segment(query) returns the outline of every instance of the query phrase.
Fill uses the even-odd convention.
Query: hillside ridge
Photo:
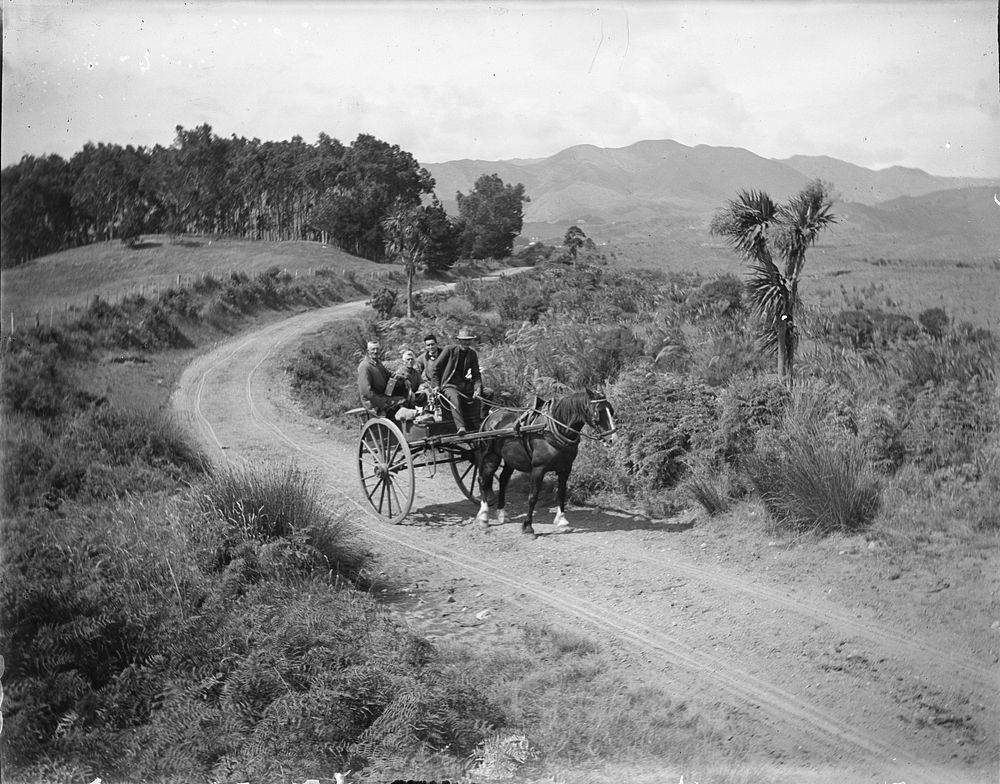
[[[522,183],[531,201],[524,205],[525,237],[553,239],[570,225],[587,223],[589,235],[599,241],[677,233],[695,226],[686,243],[703,242],[710,216],[742,189],[767,191],[777,201],[782,201],[817,177],[831,184],[837,197],[837,210],[845,215],[841,236],[878,240],[877,255],[917,253],[920,257],[995,257],[1000,247],[1000,216],[989,192],[1000,188],[1000,178],[938,177],[918,169],[896,166],[876,171],[828,156],[797,155],[784,159],[769,159],[741,147],[688,146],[670,139],[646,140],[619,148],[603,148],[590,144],[574,145],[545,158],[498,161],[463,160],[424,165],[434,178],[438,195],[449,214],[457,214],[456,192],[469,193],[480,175],[496,174],[506,183]]]

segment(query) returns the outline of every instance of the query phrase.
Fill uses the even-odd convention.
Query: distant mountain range
[[[780,160],[764,158],[744,149],[731,147],[687,146],[671,140],[642,141],[624,148],[608,149],[580,144],[543,159],[497,161],[463,160],[425,165],[435,179],[437,194],[449,213],[456,213],[455,193],[468,193],[482,174],[497,174],[507,184],[523,183],[531,202],[525,205],[525,234],[545,239],[561,236],[560,229],[578,223],[594,240],[644,236],[682,240],[698,245],[698,237],[706,237],[709,217],[740,189],[764,190],[780,202],[817,176],[832,184],[839,201],[833,210],[842,218],[835,234],[860,253],[904,254],[928,258],[985,257],[1000,258],[1000,206],[994,202],[994,193],[1000,191],[1000,179],[937,177],[918,169],[894,167],[876,171],[825,156],[795,156]]]

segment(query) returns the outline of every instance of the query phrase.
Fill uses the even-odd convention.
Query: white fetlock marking
[[[481,506],[476,518],[477,522],[487,523],[489,519],[489,507],[487,501],[482,501]]]
[[[497,515],[497,521],[499,525],[505,524],[505,510],[498,510]]]
[[[569,526],[570,523],[562,510],[557,510],[553,522],[553,524],[560,527]]]

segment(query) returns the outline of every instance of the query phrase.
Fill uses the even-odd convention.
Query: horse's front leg
[[[526,519],[522,527],[522,533],[534,536],[535,534],[532,523],[534,510],[541,488],[543,478],[546,472],[544,468],[534,467],[531,472],[530,477],[530,486],[528,498],[528,509]]]
[[[480,509],[476,518],[477,522],[487,525],[489,521],[489,499],[492,494],[492,485],[493,477],[500,464],[500,457],[492,452],[484,451],[476,456],[479,461],[479,480],[481,499]]]
[[[561,527],[569,526],[569,522],[565,514],[565,510],[569,472],[558,472],[558,484],[557,493],[558,507],[553,522],[554,525]]]

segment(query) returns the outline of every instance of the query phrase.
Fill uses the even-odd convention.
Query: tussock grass
[[[362,574],[367,557],[353,535],[351,526],[346,519],[333,516],[320,501],[318,479],[292,464],[260,468],[231,466],[218,470],[199,489],[197,500],[202,511],[214,515],[224,522],[226,531],[221,560],[226,564],[241,553],[240,545],[248,543],[266,544],[275,540],[287,540],[302,549],[296,556],[311,564],[317,557],[327,572],[363,584]]]
[[[170,413],[159,409],[119,408],[105,405],[90,410],[73,422],[67,436],[100,452],[110,463],[126,466],[137,459],[161,469],[177,478],[177,471],[205,472],[208,468],[208,461],[204,454],[192,445],[187,435]]]
[[[697,468],[682,482],[682,489],[701,506],[711,517],[728,511],[731,505],[723,476],[711,473],[707,468]]]
[[[784,430],[767,446],[758,450],[748,462],[748,471],[752,482],[775,524],[781,528],[825,534],[836,531],[857,531],[868,527],[879,507],[880,488],[863,445],[855,439],[832,440],[829,432],[808,424],[786,423]]]
[[[317,497],[315,480],[292,464],[281,468],[254,469],[248,466],[227,466],[216,472],[203,487],[203,500],[206,511],[214,512],[245,539],[263,541],[292,534],[295,530],[305,530],[323,521],[326,516]]]

